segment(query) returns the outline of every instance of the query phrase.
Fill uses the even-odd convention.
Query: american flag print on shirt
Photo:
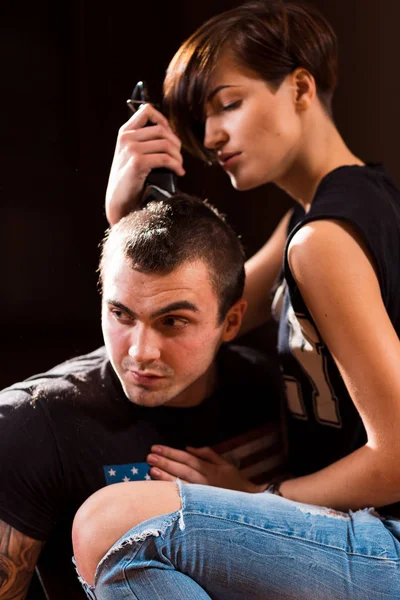
[[[114,465],[105,465],[103,468],[107,485],[115,483],[144,480],[152,480],[149,474],[150,466],[144,462],[139,463],[133,463]]]
[[[224,458],[235,465],[246,477],[255,483],[263,483],[285,473],[285,456],[281,433],[277,423],[270,423],[259,428],[251,430],[212,446],[212,449]],[[107,465],[103,467],[107,486],[114,483],[152,479],[149,473],[150,466],[144,462],[113,465]]]

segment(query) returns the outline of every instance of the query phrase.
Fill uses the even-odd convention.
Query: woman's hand
[[[237,468],[208,447],[199,448],[187,447],[186,451],[178,450],[165,446],[152,446],[151,453],[147,456],[147,461],[151,467],[150,474],[154,479],[165,481],[173,481],[178,478],[187,483],[195,483],[254,493],[265,491],[266,485],[256,485],[243,476]]]
[[[152,169],[164,167],[169,169],[179,176],[186,174],[182,166],[181,144],[179,138],[174,134],[166,118],[150,104],[144,104],[137,111],[119,130],[114,157],[110,173],[106,195],[106,215],[109,222],[112,226],[129,212],[135,208],[140,198],[145,181]]]

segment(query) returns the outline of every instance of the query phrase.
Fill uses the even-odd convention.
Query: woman
[[[246,299],[249,301],[246,328],[251,330],[269,317],[269,292],[277,281],[273,309],[279,319],[279,345],[287,399],[288,456],[293,478],[254,494],[245,480],[234,486],[242,491],[224,490],[226,468],[208,449],[178,452],[170,448],[152,449],[153,476],[161,481],[104,488],[85,503],[74,522],[74,547],[79,571],[93,585],[97,563],[110,548],[98,567],[94,586],[86,589],[97,598],[198,598],[361,599],[400,598],[400,522],[394,517],[400,500],[400,286],[396,266],[400,263],[400,196],[382,165],[367,165],[350,151],[331,120],[331,99],[336,83],[336,38],[327,21],[313,9],[289,2],[251,2],[209,20],[185,42],[169,65],[164,88],[171,124],[149,104],[136,113],[120,131],[106,199],[107,216],[112,224],[137,203],[144,181],[151,168],[165,166],[182,176],[181,139],[186,148],[206,160],[217,161],[228,174],[235,189],[247,190],[272,181],[297,200],[298,208],[285,216],[267,244],[247,263]],[[221,487],[176,484],[176,475],[185,482],[213,484]],[[149,119],[154,127],[144,127]]]

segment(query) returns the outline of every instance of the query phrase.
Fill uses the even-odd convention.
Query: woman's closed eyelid
[[[214,99],[207,109],[204,113],[204,119],[205,121],[210,117],[214,115],[218,115],[220,112],[232,110],[239,107],[242,103],[242,99],[231,100],[227,100],[223,101],[222,97],[217,99]]]
[[[235,100],[237,101],[232,101],[222,105],[222,110],[228,110],[233,109],[240,106],[240,105],[242,101],[240,100]]]

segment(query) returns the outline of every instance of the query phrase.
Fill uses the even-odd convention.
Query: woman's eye
[[[241,100],[238,100],[224,105],[222,106],[222,110],[225,111],[233,110],[237,108],[241,105]]]

